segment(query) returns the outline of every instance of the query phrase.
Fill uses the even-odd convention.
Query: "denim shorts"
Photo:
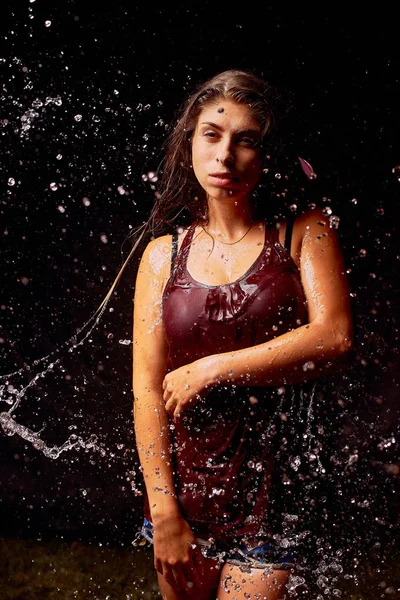
[[[221,562],[239,566],[244,572],[256,568],[272,570],[288,570],[295,568],[295,552],[291,549],[281,549],[273,540],[256,546],[252,548],[244,541],[238,543],[228,550],[219,548],[217,543],[198,538],[196,540],[198,545],[201,549],[203,556],[215,559]],[[145,518],[141,529],[132,543],[135,546],[140,546],[146,543],[153,544],[153,528],[152,523]]]

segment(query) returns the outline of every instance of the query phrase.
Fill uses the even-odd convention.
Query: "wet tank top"
[[[269,488],[274,461],[270,446],[270,439],[283,388],[235,386],[228,385],[214,387],[205,397],[186,412],[179,422],[170,422],[176,492],[182,513],[198,536],[217,540],[228,545],[236,538],[266,539],[270,534],[268,519]],[[195,228],[189,228],[176,258],[163,294],[162,304],[164,329],[169,348],[169,369],[173,370],[208,355],[237,350],[266,342],[306,322],[307,318],[306,303],[298,269],[286,248],[279,243],[277,227],[265,226],[264,245],[261,252],[249,269],[237,280],[228,284],[212,286],[196,281],[187,270],[187,261]]]

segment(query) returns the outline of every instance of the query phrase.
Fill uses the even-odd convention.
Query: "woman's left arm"
[[[174,418],[200,396],[204,390],[217,384],[260,386],[278,386],[294,384],[319,377],[337,369],[353,346],[353,331],[349,285],[345,271],[345,265],[336,230],[330,227],[329,219],[318,209],[307,212],[296,220],[292,240],[297,241],[301,279],[308,306],[308,323],[264,343],[239,350],[205,357],[167,374],[163,384],[166,409]]]

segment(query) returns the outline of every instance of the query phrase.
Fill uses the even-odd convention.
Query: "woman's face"
[[[222,99],[204,107],[199,116],[192,139],[192,165],[197,179],[209,198],[223,200],[228,198],[237,200],[248,199],[253,188],[261,177],[261,153],[260,149],[261,135],[261,130],[259,122],[252,114],[247,104],[240,104],[233,101]]]

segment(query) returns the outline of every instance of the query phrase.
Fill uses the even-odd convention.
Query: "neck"
[[[249,228],[252,222],[252,210],[249,202],[239,202],[235,203],[231,201],[227,203],[210,199],[208,201],[208,209],[207,230],[211,233],[218,234],[228,241],[232,241]]]

